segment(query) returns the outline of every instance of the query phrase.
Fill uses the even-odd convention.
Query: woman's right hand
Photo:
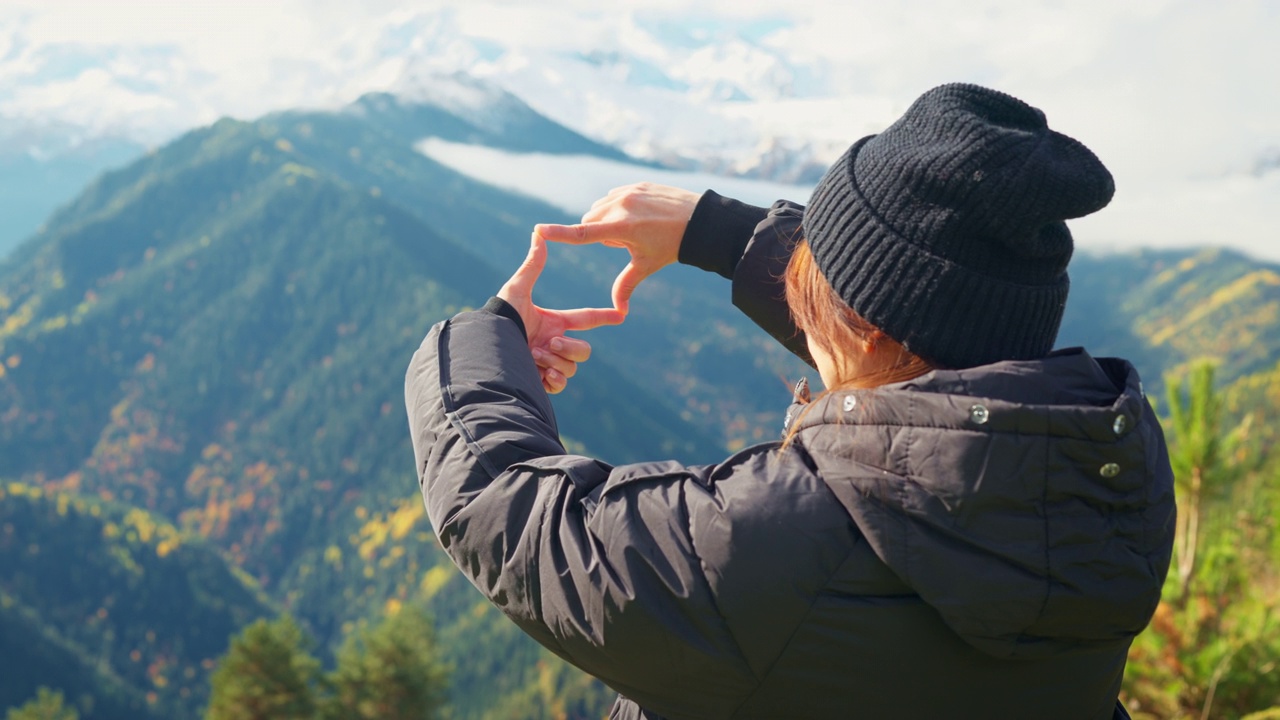
[[[612,247],[626,248],[632,259],[616,278],[612,288],[613,307],[625,315],[629,308],[630,297],[643,280],[663,267],[677,261],[683,235],[701,194],[679,188],[649,183],[640,183],[612,189],[609,194],[595,202],[578,225],[538,224],[534,231],[547,240],[572,244],[600,243]]]
[[[520,316],[532,356],[540,374],[544,389],[549,393],[557,393],[563,390],[569,378],[575,373],[578,364],[588,359],[591,349],[586,341],[565,336],[566,331],[591,329],[604,325],[620,324],[625,315],[614,309],[581,308],[569,310],[556,310],[541,308],[533,302],[532,294],[537,281],[545,266],[547,255],[546,241],[535,231],[531,237],[530,250],[525,260],[512,276],[497,292],[497,296],[508,303]]]

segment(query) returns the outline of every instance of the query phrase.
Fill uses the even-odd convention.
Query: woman
[[[1085,146],[1048,128],[1041,112],[1007,95],[971,85],[948,85],[926,92],[890,129],[855,143],[824,177],[807,208],[782,201],[767,211],[718,197],[653,186],[626,187],[604,199],[576,226],[538,226],[528,260],[487,306],[434,326],[411,363],[405,395],[426,508],[443,547],[479,589],[537,641],[621,692],[611,718],[1105,718],[1124,715],[1117,702],[1128,646],[1155,609],[1169,560],[1173,523],[1172,479],[1162,435],[1132,365],[1075,349],[1051,352],[1065,302],[1072,241],[1063,220],[1099,210],[1113,194],[1112,177]],[[564,329],[621,321],[636,283],[677,258],[733,279],[734,304],[817,368],[828,392],[790,413],[786,439],[744,450],[716,465],[691,467],[664,461],[619,467],[564,452],[544,388],[557,391],[589,350],[582,340],[564,346]],[[599,242],[628,248],[633,260],[614,285],[615,310],[547,311],[532,304],[532,289],[545,257],[543,237],[570,242]]]

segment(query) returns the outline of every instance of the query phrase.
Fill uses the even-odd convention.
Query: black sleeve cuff
[[[719,274],[727,279],[732,279],[737,265],[753,235],[756,225],[766,218],[768,210],[718,195],[709,189],[700,198],[690,219],[682,239],[678,256],[679,262]]]
[[[500,297],[494,296],[481,308],[481,310],[507,318],[515,322],[527,342],[528,338],[527,331],[521,317],[514,307]]]

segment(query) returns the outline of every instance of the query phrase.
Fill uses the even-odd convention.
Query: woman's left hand
[[[535,232],[532,236],[529,253],[523,263],[496,294],[518,311],[524,324],[530,349],[541,376],[544,389],[549,393],[557,393],[563,390],[568,380],[576,371],[577,364],[586,360],[592,351],[588,342],[578,339],[565,337],[563,333],[573,330],[589,330],[600,326],[620,324],[625,319],[625,314],[612,308],[583,308],[568,310],[549,310],[536,306],[532,300],[532,290],[546,263],[547,251],[545,240]]]

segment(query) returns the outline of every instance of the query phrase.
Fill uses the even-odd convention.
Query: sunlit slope
[[[53,219],[40,242],[27,245],[0,269],[0,474],[139,506],[169,519],[184,532],[212,541],[328,644],[347,624],[403,602],[428,601],[454,656],[457,686],[466,688],[497,663],[509,672],[486,686],[517,692],[537,678],[539,653],[493,612],[463,638],[448,629],[462,617],[473,617],[479,596],[465,581],[448,581],[451,566],[437,549],[420,507],[403,407],[403,376],[410,356],[432,323],[488,298],[523,254],[529,227],[548,210],[471,182],[408,150],[401,165],[391,156],[400,143],[356,117],[318,115],[311,121],[291,117],[294,140],[279,134],[278,117],[253,124],[225,121],[190,135],[125,169],[105,176]],[[721,452],[718,436],[689,422],[600,358],[556,404],[570,446],[620,461],[660,456],[713,457]],[[337,171],[362,161],[376,166],[367,175],[381,184],[403,175],[402,203],[376,185],[350,181]],[[461,710],[500,703],[499,696],[471,692]],[[612,277],[600,272],[593,289],[605,297]],[[469,646],[474,637],[493,638],[492,645]]]
[[[546,205],[480,184],[412,150],[417,138],[432,134],[536,150],[542,129],[516,131],[394,104],[375,96],[344,113],[288,113],[249,123],[226,120],[190,134],[95,183],[48,222],[46,232],[0,266],[0,475],[141,507],[219,548],[328,645],[346,626],[411,601],[429,605],[452,663],[459,715],[469,717],[555,695],[601,703],[600,689],[562,671],[483,601],[436,547],[418,500],[403,408],[402,381],[408,358],[433,322],[484,302],[522,258],[532,223],[569,219]],[[616,462],[667,457],[711,463],[731,447],[776,437],[790,382],[802,369],[730,307],[728,282],[690,268],[670,268],[641,286],[626,326],[592,333],[596,354],[555,404],[569,446]],[[1135,358],[1152,388],[1165,371],[1205,353],[1222,358],[1224,381],[1276,364],[1274,268],[1230,254],[1148,253],[1102,257],[1079,255],[1072,266],[1073,289],[1060,342]],[[537,297],[550,306],[601,305],[626,255],[606,248],[556,248]],[[559,152],[594,152],[590,144],[562,134],[550,144]]]
[[[42,685],[57,688],[89,718],[196,718],[207,697],[206,674],[226,648],[228,636],[250,621],[274,613],[262,594],[208,544],[182,535],[164,519],[139,509],[100,501],[67,491],[52,491],[17,483],[0,483],[0,671],[0,709],[23,703]]]
[[[1151,389],[1161,387],[1164,373],[1183,371],[1189,361],[1206,357],[1219,364],[1218,379],[1224,384],[1270,368],[1280,359],[1280,267],[1227,250],[1209,249],[1182,251],[1156,251],[1111,255],[1083,255],[1071,265],[1072,289],[1058,345],[1083,344],[1097,355],[1118,355],[1134,359]]]

